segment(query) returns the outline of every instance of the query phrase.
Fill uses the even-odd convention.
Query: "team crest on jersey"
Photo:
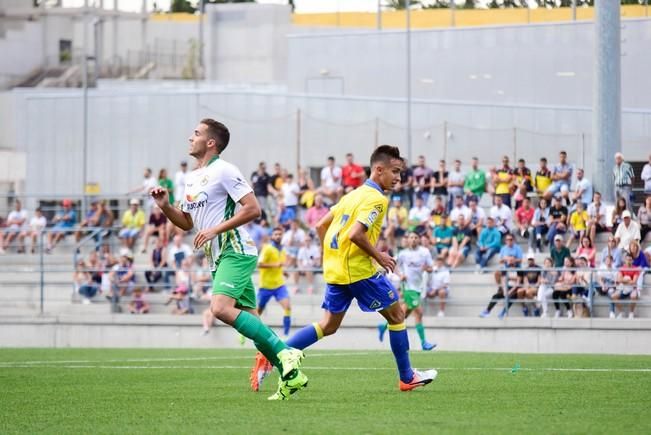
[[[206,175],[201,179],[200,184],[202,186],[204,186],[208,184],[209,180],[209,177],[210,176]]]
[[[395,291],[391,290],[389,291],[388,292],[388,296],[390,299],[394,299],[394,292]]]
[[[383,209],[383,206],[379,204],[374,206],[376,207],[374,208],[379,212],[377,213],[382,213]]]
[[[187,211],[198,209],[206,206],[208,198],[207,193],[202,191],[195,195],[186,194],[186,202],[185,207]]]

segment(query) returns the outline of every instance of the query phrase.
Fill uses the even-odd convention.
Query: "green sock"
[[[416,323],[415,327],[421,341],[421,343],[426,341],[425,336],[425,330],[422,323]]]
[[[241,311],[233,325],[236,330],[246,337],[252,340],[260,351],[274,366],[278,366],[278,361],[277,354],[288,347],[268,326],[264,325],[260,319],[254,315],[245,311]]]

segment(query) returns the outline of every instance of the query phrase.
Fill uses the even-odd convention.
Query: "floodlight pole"
[[[204,65],[203,49],[204,43],[204,0],[199,0],[199,19],[198,52],[198,63],[199,71],[197,72],[197,76],[202,75],[203,77]]]
[[[82,67],[83,113],[82,168],[82,216],[86,215],[87,206],[86,189],[88,178],[87,158],[88,152],[88,63],[87,65],[88,57],[87,51],[88,45],[88,0],[84,0],[84,5],[82,21],[83,27],[82,60]]]
[[[377,3],[377,12],[376,21],[377,31],[382,30],[382,18],[381,1],[383,0],[378,0]]]
[[[412,100],[411,93],[411,23],[410,10],[411,0],[406,0],[406,119],[407,141],[407,158],[410,165],[412,161],[412,139],[411,126],[412,122],[411,115],[411,104]]]

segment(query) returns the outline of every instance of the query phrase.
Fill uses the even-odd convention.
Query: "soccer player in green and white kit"
[[[230,134],[226,126],[212,119],[202,119],[189,138],[190,146],[189,154],[197,160],[197,168],[185,176],[185,195],[178,209],[169,204],[167,191],[159,187],[152,190],[151,194],[165,215],[179,228],[188,231],[196,226],[199,231],[194,240],[195,250],[203,247],[210,261],[213,278],[213,286],[210,310],[216,318],[233,327],[244,336],[252,340],[259,351],[280,371],[279,392],[271,396],[269,400],[283,400],[294,392],[307,386],[307,378],[299,369],[303,356],[301,351],[287,346],[270,328],[263,324],[257,315],[255,291],[251,277],[257,265],[257,246],[242,226],[260,216],[260,207],[252,189],[237,167],[219,158],[229,142]]]
[[[421,294],[424,288],[424,275],[432,270],[433,262],[431,254],[428,249],[420,246],[420,237],[414,232],[410,232],[407,236],[407,248],[402,250],[398,255],[396,273],[404,284],[402,293],[403,301],[403,309],[405,313],[405,319],[413,312],[415,316],[416,325],[415,326],[421,342],[421,349],[429,351],[437,346],[430,343],[426,340],[424,327],[422,321]],[[385,322],[378,325],[379,337],[380,341],[383,341],[384,335],[389,325]]]

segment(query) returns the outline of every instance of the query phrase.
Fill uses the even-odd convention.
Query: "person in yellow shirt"
[[[263,246],[259,255],[258,266],[260,273],[260,286],[257,297],[258,301],[258,315],[262,314],[267,304],[272,297],[280,304],[284,311],[283,324],[284,335],[288,336],[291,325],[291,309],[288,290],[286,290],[283,268],[287,261],[287,257],[281,243],[284,232],[282,227],[277,227],[273,229],[269,243]]]
[[[392,203],[387,214],[387,227],[385,230],[385,237],[388,241],[390,246],[396,246],[397,241],[403,237],[406,234],[408,226],[408,211],[402,204],[401,198],[398,194],[392,197]]]
[[[537,193],[539,197],[542,197],[544,193],[548,189],[552,182],[551,176],[551,172],[547,166],[547,159],[543,156],[540,161],[539,169],[536,171],[534,179],[534,186]]]
[[[509,156],[504,156],[502,160],[503,164],[501,168],[497,169],[495,178],[493,182],[495,186],[495,195],[500,195],[503,199],[503,203],[510,207],[511,207],[511,182],[513,178],[513,171],[509,165]]]
[[[570,215],[570,228],[572,236],[568,238],[567,245],[568,249],[570,249],[572,245],[574,240],[580,240],[585,234],[587,229],[587,225],[590,219],[584,205],[581,201],[577,201],[576,205],[576,209]]]
[[[130,207],[123,214],[121,222],[122,224],[122,228],[118,235],[128,249],[132,249],[145,224],[145,216],[144,212],[140,207],[140,203],[138,199],[134,198],[130,200]]]
[[[300,350],[310,346],[325,336],[333,334],[337,331],[353,299],[357,300],[359,308],[367,312],[377,311],[387,320],[391,347],[399,372],[399,390],[406,391],[429,384],[437,377],[436,370],[420,371],[412,369],[409,357],[409,342],[405,324],[405,317],[400,305],[398,293],[384,273],[378,271],[373,261],[387,272],[393,272],[396,267],[396,260],[387,253],[378,251],[376,245],[389,204],[384,191],[390,191],[399,181],[404,162],[397,147],[382,145],[375,150],[370,158],[371,176],[364,184],[342,197],[317,224],[317,232],[323,244],[323,270],[326,287],[322,308],[326,311],[322,320],[302,328],[285,343]]]

